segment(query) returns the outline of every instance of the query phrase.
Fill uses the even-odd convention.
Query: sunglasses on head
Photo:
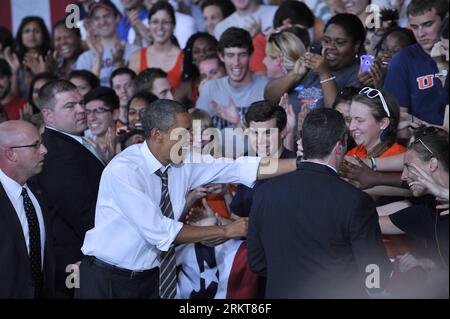
[[[391,115],[391,114],[388,107],[383,95],[379,90],[369,87],[365,87],[358,93],[361,95],[366,95],[368,98],[373,99],[379,97],[381,101],[385,112],[390,119]]]

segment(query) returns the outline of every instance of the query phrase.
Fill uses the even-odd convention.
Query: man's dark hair
[[[236,10],[233,4],[230,0],[205,0],[201,2],[201,7],[202,13],[206,7],[214,5],[220,8],[222,12],[224,20],[226,18],[236,11]]]
[[[276,104],[270,102],[266,100],[252,103],[245,115],[245,119],[248,126],[251,121],[256,122],[263,122],[268,121],[272,119],[276,119],[276,125],[280,132],[286,127],[287,120],[287,116],[285,110],[281,107]]]
[[[283,25],[283,20],[289,19],[292,25],[301,25],[306,28],[310,28],[314,26],[315,18],[313,13],[305,3],[299,1],[293,0],[287,0],[282,3],[279,7],[275,13],[273,20],[273,27],[276,29]]]
[[[254,49],[251,36],[249,32],[241,28],[234,27],[230,27],[223,33],[221,37],[217,48],[219,53],[223,55],[225,48],[243,48],[248,50],[249,55],[253,54]]]
[[[83,99],[83,103],[86,105],[88,103],[95,100],[99,100],[103,102],[107,108],[108,108],[112,111],[119,109],[120,105],[120,100],[119,98],[113,89],[106,87],[98,87],[94,89],[93,89],[86,94]]]
[[[41,110],[45,108],[53,110],[54,108],[54,103],[55,95],[62,92],[66,92],[77,91],[77,87],[73,84],[67,80],[57,79],[58,80],[53,80],[47,83],[41,88],[39,92],[38,105],[39,109]]]
[[[87,70],[74,70],[69,74],[68,78],[69,80],[73,78],[80,78],[86,81],[91,87],[91,89],[93,89],[100,86],[100,81],[98,77],[94,74],[91,72]]]
[[[125,67],[121,67],[113,71],[110,77],[110,86],[112,89],[113,85],[113,79],[117,76],[125,74],[128,74],[130,77],[132,81],[134,81],[137,75],[136,74],[133,70],[130,69]]]
[[[5,51],[3,50],[7,47],[11,47],[12,50],[13,48],[12,49],[13,44],[13,38],[12,34],[8,28],[1,26],[0,27],[0,52]]]
[[[153,84],[156,79],[161,78],[166,78],[169,76],[166,72],[159,68],[147,68],[138,74],[134,81],[136,81],[135,82],[136,91],[151,91],[153,88]]]
[[[411,150],[415,150],[420,160],[424,162],[429,162],[433,157],[437,159],[442,165],[445,171],[449,173],[449,136],[448,132],[443,129],[432,126],[428,127],[426,126],[422,126],[414,130],[414,141],[407,148]]]
[[[448,0],[412,0],[410,4],[408,5],[407,10],[407,16],[413,16],[413,17],[421,15],[435,8],[437,14],[443,19],[444,19],[449,10],[449,4]]]
[[[10,77],[12,76],[12,72],[10,67],[7,61],[1,58],[0,59],[0,77]]]
[[[310,111],[305,119],[302,128],[302,144],[305,159],[322,159],[329,156],[337,142],[341,140],[344,145],[347,132],[346,122],[340,112],[332,109],[321,108]]]
[[[152,103],[144,109],[142,119],[143,127],[145,134],[146,139],[150,137],[152,129],[155,128],[159,129],[163,131],[167,131],[170,127],[176,123],[176,113],[183,113],[187,112],[187,108],[182,104],[178,102],[171,100],[163,99],[159,99]]]

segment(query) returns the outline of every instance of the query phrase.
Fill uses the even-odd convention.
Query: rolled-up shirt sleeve
[[[257,177],[259,165],[261,158],[257,157],[241,157],[236,160],[226,159],[224,158],[216,159],[210,156],[202,156],[201,163],[189,164],[187,166],[189,170],[189,182],[191,189],[210,183],[235,183],[242,184],[249,187],[253,187]]]
[[[183,226],[182,222],[163,216],[159,204],[153,202],[145,191],[145,182],[142,178],[143,175],[136,170],[131,170],[124,165],[122,166],[116,166],[114,170],[105,171],[104,175],[101,182],[101,188],[106,194],[99,194],[99,198],[104,198],[106,207],[113,207],[119,214],[123,214],[130,224],[142,237],[147,242],[162,251],[167,251],[179,232]],[[101,213],[101,202],[97,209],[97,213]]]

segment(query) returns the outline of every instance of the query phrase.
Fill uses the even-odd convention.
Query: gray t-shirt
[[[222,119],[217,117],[211,103],[212,99],[224,106],[229,106],[229,97],[232,98],[241,116],[242,120],[249,106],[254,102],[259,101],[264,99],[264,89],[268,82],[268,79],[264,76],[253,74],[253,80],[248,84],[243,86],[233,87],[229,84],[229,78],[228,76],[215,80],[210,80],[204,83],[200,90],[200,95],[197,103],[197,107],[209,113],[213,118],[213,125],[220,129],[226,127],[230,126],[227,122]]]
[[[117,67],[113,65],[112,59],[115,48],[104,49],[101,65],[100,76],[100,80],[101,86],[110,87],[110,77],[112,73]],[[80,55],[76,63],[76,70],[86,70],[91,71],[93,63],[94,56],[91,50],[89,50]],[[129,62],[132,52],[139,50],[138,46],[128,44],[125,44],[124,56],[125,64]]]
[[[264,5],[260,5],[258,9],[254,13],[244,16],[238,15],[237,11],[232,14],[228,17],[220,22],[215,26],[214,35],[218,41],[219,40],[224,31],[231,27],[237,27],[245,29],[251,22],[252,18],[258,22],[261,22],[261,31],[265,36],[272,27],[274,15],[278,8],[278,6]]]
[[[323,94],[322,87],[319,76],[312,70],[310,70],[300,83],[289,93],[289,101],[292,105],[296,113],[301,112],[302,106],[307,105],[310,109],[319,108],[324,106]],[[356,63],[348,67],[340,70],[336,72],[332,72],[332,76],[336,76],[336,82],[338,93],[345,87],[350,86],[358,87],[361,85],[357,77],[358,73],[359,64]]]

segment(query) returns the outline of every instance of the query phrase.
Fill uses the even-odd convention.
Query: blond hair
[[[283,58],[283,64],[287,71],[291,71],[294,67],[298,59],[304,55],[306,51],[305,47],[303,43],[297,36],[292,33],[284,31],[272,33],[269,37],[266,46],[266,55],[270,57],[274,58],[282,54]]]

